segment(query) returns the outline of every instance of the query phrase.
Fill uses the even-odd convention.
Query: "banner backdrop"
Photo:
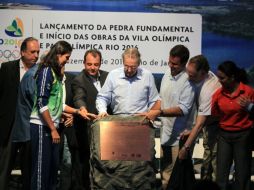
[[[142,61],[141,65],[155,73],[163,73],[167,66],[169,51],[174,45],[183,44],[189,48],[191,56],[193,56],[201,53],[202,17],[198,14],[181,14],[147,13],[104,12],[90,12],[68,11],[30,10],[0,10],[0,63],[19,58],[19,50],[22,40],[29,36],[35,36],[40,42],[41,54],[48,49],[56,42],[60,40],[65,40],[72,44],[73,48],[73,52],[70,60],[66,67],[67,71],[79,72],[83,67],[83,57],[86,50],[93,48],[100,50],[103,56],[102,65],[102,69],[109,71],[122,65],[122,61],[121,56],[124,50],[129,47],[136,47],[140,50]]]

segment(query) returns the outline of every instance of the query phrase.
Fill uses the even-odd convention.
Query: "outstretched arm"
[[[197,117],[195,126],[193,127],[189,135],[189,136],[184,145],[180,150],[179,153],[179,159],[186,159],[189,148],[191,147],[193,143],[196,139],[198,135],[203,127],[207,119],[207,116],[203,115],[198,115]]]

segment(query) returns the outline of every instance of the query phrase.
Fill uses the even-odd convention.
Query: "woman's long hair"
[[[61,67],[59,66],[58,59],[58,55],[63,55],[67,53],[71,53],[72,52],[72,48],[70,44],[68,42],[64,41],[59,41],[53,45],[50,50],[41,61],[39,64],[38,69],[35,75],[36,78],[38,74],[43,67],[51,67],[56,75],[61,79],[62,78]]]

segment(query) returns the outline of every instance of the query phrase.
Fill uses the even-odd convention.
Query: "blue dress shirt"
[[[104,85],[97,95],[96,103],[96,107],[99,113],[107,112],[107,105],[110,105],[112,109],[114,114],[118,114],[125,115],[140,113],[147,112],[153,105],[156,101],[160,99],[154,80],[154,78],[151,72],[142,68],[138,68],[136,76],[130,77],[126,77],[124,72],[124,68],[119,68],[110,72],[108,75]]]

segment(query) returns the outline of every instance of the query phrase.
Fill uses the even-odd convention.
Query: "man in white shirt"
[[[194,141],[203,127],[203,137],[204,141],[203,145],[205,150],[204,154],[204,158],[202,168],[201,178],[204,179],[215,180],[216,164],[216,138],[218,127],[218,123],[216,119],[211,116],[211,101],[213,93],[221,86],[215,74],[208,70],[210,69],[207,59],[202,55],[197,55],[190,59],[186,69],[189,77],[189,80],[195,83],[195,89],[196,93],[195,100],[197,111],[196,121],[194,126],[185,144],[179,153],[179,158],[182,159],[186,158],[186,154],[188,150],[188,147],[192,146]],[[182,134],[187,135],[188,133]]]

